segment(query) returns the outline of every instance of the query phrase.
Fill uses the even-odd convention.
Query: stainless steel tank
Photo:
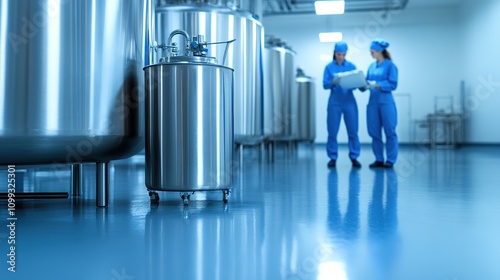
[[[297,111],[297,141],[305,141],[314,142],[316,134],[315,109],[315,82],[314,78],[307,76],[301,69],[297,69],[296,81],[297,87],[297,98],[298,102]]]
[[[157,0],[155,7],[156,11],[154,33],[155,40],[159,42],[165,42],[171,30],[181,29],[190,34],[203,34],[208,42],[215,42],[236,39],[228,51],[226,65],[234,70],[234,131],[236,143],[257,143],[263,139],[263,121],[262,54],[264,38],[264,30],[262,25],[250,12],[239,10],[240,7],[250,7],[244,3],[236,3],[239,1],[179,1]],[[208,53],[212,56],[217,57],[222,64],[224,49],[213,45],[208,45]]]
[[[146,1],[142,0],[110,0],[102,1],[80,0],[2,0],[0,7],[0,164],[20,164],[94,162],[106,161],[128,157],[144,148],[143,105],[143,77],[142,72],[145,45],[144,30]]]
[[[272,140],[294,140],[297,136],[297,117],[296,113],[298,104],[295,77],[295,57],[296,53],[282,41],[273,37],[269,37],[266,43],[264,62],[266,77],[264,81],[264,132],[267,137]]]
[[[146,83],[146,147],[145,151],[146,161],[146,187],[151,190],[189,192],[194,191],[219,190],[229,190],[232,182],[232,161],[234,145],[233,126],[233,69],[216,63],[214,57],[189,55],[181,56],[166,56],[159,63],[144,67]],[[170,34],[183,34],[188,38],[190,37],[184,31],[175,31]],[[201,46],[199,55],[203,55],[205,48]],[[171,37],[165,47],[171,48]],[[186,43],[192,47],[193,41]],[[202,46],[199,41],[195,45]]]

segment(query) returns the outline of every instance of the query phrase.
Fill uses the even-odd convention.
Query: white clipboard
[[[338,73],[335,77],[335,78],[340,86],[346,89],[352,89],[356,88],[369,87],[369,83],[367,82],[364,74],[362,70],[351,70],[353,71],[349,71]]]

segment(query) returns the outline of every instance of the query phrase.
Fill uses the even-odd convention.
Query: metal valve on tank
[[[156,53],[159,49],[163,51],[167,51],[167,56],[159,58],[159,62],[169,62],[171,57],[175,56],[179,56],[179,48],[175,42],[172,42],[173,37],[176,35],[181,35],[185,37],[186,43],[184,50],[184,56],[188,56],[192,53],[192,56],[199,56],[206,57],[208,51],[207,47],[208,43],[204,41],[204,36],[200,35],[193,37],[191,41],[188,32],[178,29],[173,31],[170,35],[166,44],[154,45],[151,47]]]
[[[227,44],[224,52],[222,65],[224,66],[227,55],[229,44],[235,41],[236,39],[228,40],[230,41],[214,42],[206,42],[203,35],[198,35],[194,37],[190,41],[190,36],[185,30],[178,29],[171,32],[168,38],[168,42],[166,44],[162,44],[158,45],[154,44],[150,47],[156,52],[159,50],[168,52],[166,56],[159,59],[159,63],[166,62],[171,62],[170,58],[179,56],[179,48],[175,42],[172,42],[173,37],[176,35],[181,35],[185,37],[186,43],[184,51],[183,57],[188,57],[192,56],[199,57],[207,57],[208,45],[221,44]],[[216,57],[209,57],[214,63],[218,63]]]
[[[193,54],[195,56],[206,56],[206,55],[208,51],[207,45],[209,44],[205,41],[204,42],[204,37],[203,35],[199,35],[195,37],[193,37],[193,39],[189,45],[190,46],[190,50]]]

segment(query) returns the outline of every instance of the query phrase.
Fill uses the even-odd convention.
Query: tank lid
[[[303,83],[309,82],[313,82],[316,80],[312,77],[307,76],[303,76],[301,77],[296,77],[296,82]]]
[[[302,82],[311,81],[315,79],[313,77],[307,76],[303,70],[304,69],[298,68],[296,70],[296,81],[298,82]]]
[[[283,48],[290,51],[295,52],[287,43],[283,41],[279,38],[275,37],[272,35],[266,35],[265,46],[267,48]]]
[[[214,57],[198,56],[173,56],[169,58],[165,57],[161,58],[159,62],[160,64],[169,63],[201,63],[214,64],[218,64],[217,59]]]

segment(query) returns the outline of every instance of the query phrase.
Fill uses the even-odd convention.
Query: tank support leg
[[[243,144],[239,144],[237,150],[237,152],[239,156],[239,163],[240,169],[243,165],[244,151],[244,146]]]
[[[230,192],[229,190],[223,190],[223,202],[226,203],[228,202],[228,199]]]
[[[190,193],[188,192],[181,192],[181,199],[183,200],[183,204],[184,206],[188,206],[189,205],[190,197]]]
[[[149,191],[149,195],[151,204],[157,204],[159,201],[159,194],[157,192],[153,191]]]
[[[264,141],[262,141],[259,146],[259,151],[260,161],[261,163],[264,162],[265,154],[265,146]]]
[[[97,207],[106,207],[108,204],[108,194],[109,182],[108,178],[109,168],[108,169],[109,162],[97,162],[96,165],[96,203]]]
[[[81,189],[83,180],[82,171],[82,164],[72,164],[71,167],[71,175],[72,191],[72,195],[73,197],[77,197],[81,196]]]
[[[269,157],[268,158],[268,162],[272,163],[274,162],[275,154],[275,146],[276,142],[274,141],[269,141],[268,144],[268,153]]]

